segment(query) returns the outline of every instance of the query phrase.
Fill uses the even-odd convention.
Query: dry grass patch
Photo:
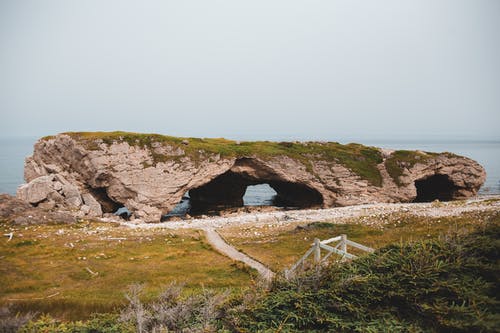
[[[18,309],[45,312],[67,319],[78,319],[87,317],[91,312],[108,312],[122,306],[124,301],[123,294],[132,283],[142,283],[146,286],[145,297],[150,298],[156,296],[160,289],[174,281],[185,283],[187,292],[199,289],[203,286],[217,289],[226,288],[237,288],[247,285],[256,274],[252,271],[215,252],[205,240],[201,232],[189,230],[176,231],[166,230],[131,230],[111,224],[95,223],[80,223],[75,225],[53,225],[17,227],[7,224],[0,224],[0,233],[5,234],[13,232],[14,236],[10,241],[4,236],[0,241],[0,305],[12,303]]]

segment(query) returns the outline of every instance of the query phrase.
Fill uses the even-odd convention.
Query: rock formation
[[[62,133],[41,139],[35,144],[33,156],[27,158],[25,164],[25,184],[18,189],[17,197],[33,205],[49,208],[64,208],[72,211],[78,216],[98,217],[105,213],[110,213],[123,206],[127,207],[135,217],[148,221],[158,221],[162,215],[173,209],[188,190],[192,203],[199,206],[217,204],[235,206],[242,205],[242,198],[248,185],[267,183],[276,190],[280,199],[288,205],[302,207],[327,207],[379,202],[403,202],[459,199],[475,195],[485,179],[485,170],[473,160],[448,153],[430,153],[415,151],[388,151],[356,144],[343,145],[330,142],[237,142],[221,139],[178,138],[158,135],[119,132],[101,133]]]
[[[72,215],[70,213],[58,211],[49,211],[41,207],[34,207],[30,204],[24,201],[7,194],[0,194],[0,220],[7,221],[20,225],[25,225],[56,222],[55,223],[76,223],[76,218]]]

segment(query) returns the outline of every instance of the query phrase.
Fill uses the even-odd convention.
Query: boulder
[[[32,204],[36,204],[46,199],[50,193],[54,191],[53,185],[54,175],[48,175],[46,176],[42,176],[34,179],[30,183],[22,185],[18,188],[17,195],[20,199]]]
[[[85,193],[83,197],[78,186],[70,182],[61,174],[49,174],[42,176],[33,178],[29,183],[21,185],[18,189],[17,194],[17,198],[29,203],[43,210],[48,211],[58,210],[75,211],[79,210],[83,212],[79,217],[87,216],[90,217],[98,217],[102,216],[102,211],[101,206],[98,201],[94,199],[90,193]],[[50,168],[36,166],[36,170],[43,170],[44,174],[48,170],[55,170],[59,171],[60,167],[52,164]],[[30,161],[27,168],[33,168],[34,162]],[[80,209],[84,203],[88,208]]]
[[[20,225],[40,224],[51,223],[76,223],[76,218],[71,214],[66,212],[54,211],[47,211],[38,207],[34,207],[25,201],[6,194],[0,194],[0,220],[9,222]]]
[[[48,199],[50,200],[45,200],[39,203],[37,206],[39,208],[46,211],[49,211],[55,208],[56,206],[56,202],[52,200]]]
[[[64,199],[67,204],[72,207],[77,208],[81,206],[83,202],[81,197],[79,188],[76,186],[72,184],[64,184],[61,189],[61,193],[65,199]]]
[[[85,208],[85,214],[92,217],[101,217],[103,214],[101,206],[97,200],[89,193],[86,193],[82,194],[83,201],[85,205],[81,207],[83,211],[83,207],[89,207],[87,208],[89,209]]]

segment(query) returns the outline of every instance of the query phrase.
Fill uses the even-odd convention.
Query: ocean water
[[[486,169],[487,175],[487,180],[479,192],[483,194],[500,194],[500,141],[478,141],[472,142],[450,141],[435,142],[397,141],[385,140],[387,141],[361,141],[362,144],[392,149],[399,149],[420,150],[434,152],[450,152],[471,158],[479,162]],[[32,137],[20,137],[16,138],[11,137],[7,138],[0,138],[0,193],[4,193],[15,194],[17,187],[23,183],[23,168],[25,156],[31,155],[33,149],[33,145],[38,138]],[[269,203],[275,193],[268,185],[248,187],[244,200],[245,205],[264,205]]]
[[[18,186],[24,182],[23,178],[24,160],[27,156],[31,155],[33,151],[33,146],[37,139],[34,137],[6,137],[0,138],[0,193],[4,193],[15,194]]]

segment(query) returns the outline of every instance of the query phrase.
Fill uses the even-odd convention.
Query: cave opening
[[[431,202],[435,200],[444,201],[449,201],[453,199],[457,188],[448,176],[444,175],[437,174],[432,176],[422,179],[415,181],[415,186],[417,191],[417,195],[414,202]]]
[[[288,209],[306,208],[318,206],[321,206],[323,202],[323,197],[318,191],[303,184],[289,182],[279,179],[254,178],[244,173],[237,173],[232,171],[228,171],[220,175],[203,185],[192,189],[187,192],[177,206],[168,214],[164,216],[164,220],[174,216],[181,217],[187,214],[194,216],[205,215],[217,215],[226,210],[243,207],[253,208],[269,206]]]
[[[185,214],[192,214],[191,209],[191,203],[189,195],[189,191],[185,193],[185,194],[177,205],[167,214],[163,215],[161,220],[164,221],[169,219],[173,217],[183,217],[187,215]]]
[[[119,209],[124,206],[110,198],[105,187],[100,187],[98,188],[90,188],[89,190],[92,195],[101,205],[101,206],[103,213],[114,213]]]
[[[120,217],[125,220],[129,220],[132,214],[124,205],[114,200],[107,194],[107,190],[103,186],[98,188],[90,188],[89,190],[95,199],[100,203],[103,213],[112,213],[112,214]]]

